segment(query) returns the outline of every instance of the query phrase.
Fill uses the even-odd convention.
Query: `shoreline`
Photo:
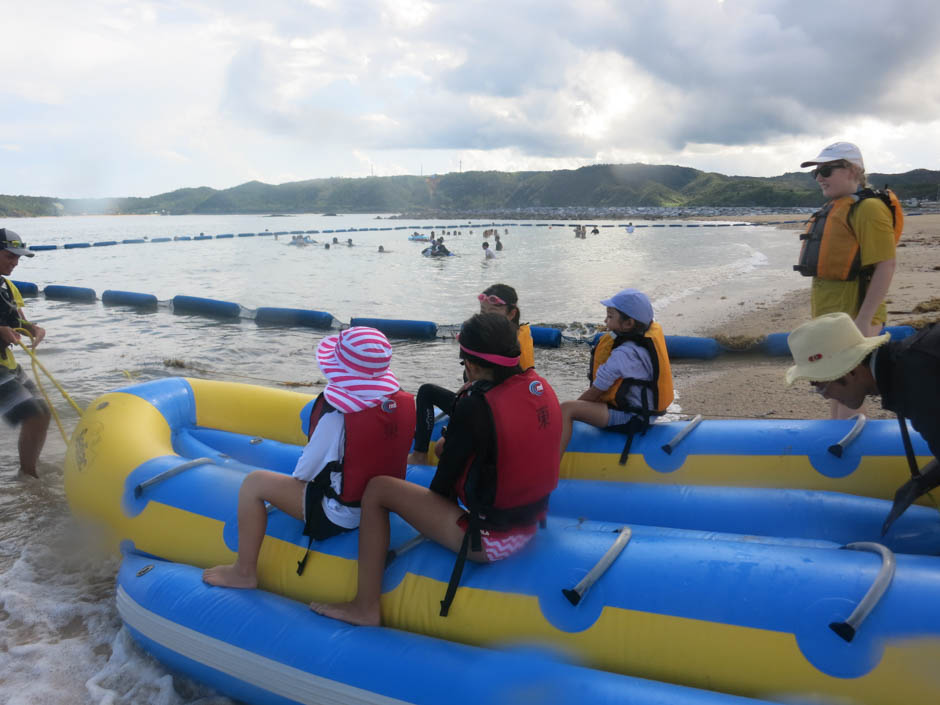
[[[784,382],[784,372],[793,362],[787,357],[770,357],[747,353],[731,353],[710,361],[676,360],[672,367],[678,402],[683,416],[699,414],[715,418],[829,418],[829,403],[804,385],[798,384],[789,389]],[[911,325],[918,327],[940,321],[940,214],[929,214],[906,220],[904,233],[897,249],[898,266],[886,299],[888,311],[888,325]],[[786,294],[774,303],[766,305],[758,301],[751,302],[724,322],[705,330],[704,335],[721,339],[758,339],[769,333],[792,330],[810,319],[809,280],[804,288]],[[868,400],[865,406],[865,414],[873,418],[894,418],[893,414],[883,411],[879,401]],[[782,225],[779,229],[797,229],[799,225]],[[782,216],[766,215],[762,220],[775,220]],[[754,220],[745,216],[736,220]]]

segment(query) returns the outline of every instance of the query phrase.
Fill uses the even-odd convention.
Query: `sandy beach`
[[[782,379],[790,358],[774,358],[748,353],[724,354],[712,361],[674,361],[673,372],[683,414],[693,415],[699,413],[711,418],[828,418],[828,403],[803,384],[788,389]],[[911,325],[918,327],[940,320],[940,214],[909,216],[897,252],[898,266],[887,297],[888,325]],[[772,305],[757,302],[745,305],[741,314],[704,334],[719,338],[759,338],[769,333],[791,330],[810,318],[809,283],[807,278],[805,288]],[[870,400],[866,405],[866,413],[873,418],[894,417],[882,411],[879,402]],[[790,216],[767,215],[737,218],[742,221],[759,222],[794,219]],[[797,225],[783,225],[781,229],[802,229]],[[794,261],[798,252],[794,245]]]

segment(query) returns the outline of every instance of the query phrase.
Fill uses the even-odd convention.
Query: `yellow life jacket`
[[[24,305],[24,301],[18,289],[9,278],[3,276],[0,286],[0,325],[8,326],[12,328],[20,327],[23,323],[18,313]],[[13,370],[17,367],[12,348],[14,346],[10,345],[0,349],[0,366]]]
[[[534,367],[534,347],[529,324],[521,324],[518,329],[518,341],[521,351],[519,364],[523,371]]]
[[[663,331],[660,325],[654,321],[642,337],[620,335],[615,337],[611,335],[603,335],[593,349],[589,374],[589,379],[593,382],[600,365],[607,361],[615,348],[624,342],[631,341],[645,348],[650,356],[654,374],[652,380],[632,379],[619,379],[606,391],[600,400],[606,403],[612,408],[634,413],[643,417],[643,422],[648,425],[650,416],[661,415],[674,400],[674,390],[670,364]],[[639,385],[643,390],[640,407],[631,406],[627,401],[627,393],[632,385]],[[648,407],[646,389],[652,390],[653,403]]]
[[[793,268],[805,276],[812,276],[827,280],[850,281],[858,278],[862,270],[858,238],[850,225],[849,220],[852,211],[858,203],[867,198],[878,197],[890,208],[893,217],[895,244],[899,240],[903,230],[904,219],[902,207],[896,195],[890,190],[883,191],[866,188],[848,196],[832,200],[810,218],[805,231],[801,236],[802,244],[799,261]]]

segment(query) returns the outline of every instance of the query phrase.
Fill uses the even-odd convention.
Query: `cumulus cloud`
[[[930,0],[910,0],[902,12],[887,2],[860,7],[851,1],[768,0],[758,3],[735,0],[583,0],[563,3],[425,0],[271,0],[262,5],[248,0],[179,1],[43,0],[8,16],[0,55],[5,71],[0,118],[3,144],[0,192],[74,196],[145,195],[182,186],[229,186],[252,178],[271,182],[334,175],[446,171],[456,167],[505,169],[564,168],[604,161],[676,163],[729,173],[769,175],[795,169],[805,154],[836,138],[858,140],[873,170],[937,166],[936,122],[940,93],[924,89],[940,80],[940,52],[934,40],[940,25],[940,6]]]

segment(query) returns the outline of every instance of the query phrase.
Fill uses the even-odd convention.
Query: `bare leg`
[[[20,473],[38,478],[37,467],[38,460],[45,441],[51,416],[47,411],[29,416],[22,421],[18,444],[20,463]]]
[[[564,455],[571,438],[574,420],[582,421],[599,428],[606,428],[609,416],[607,405],[603,403],[579,400],[562,402],[561,407],[563,424],[560,451],[560,455]]]
[[[311,609],[320,614],[356,625],[377,626],[381,624],[380,603],[381,589],[389,540],[389,511],[394,511],[426,537],[455,552],[459,550],[465,533],[456,522],[463,512],[455,503],[427,489],[399,479],[380,475],[370,480],[362,500],[359,545],[357,595],[351,602],[333,604],[311,603]],[[485,562],[485,555],[472,552],[467,557],[478,562]]]
[[[238,510],[238,556],[234,564],[210,568],[204,571],[202,580],[211,585],[251,589],[257,587],[257,562],[267,523],[267,513],[264,503],[265,499],[295,518],[302,519],[305,488],[305,483],[290,476],[268,471],[254,471],[245,478],[239,491]]]

